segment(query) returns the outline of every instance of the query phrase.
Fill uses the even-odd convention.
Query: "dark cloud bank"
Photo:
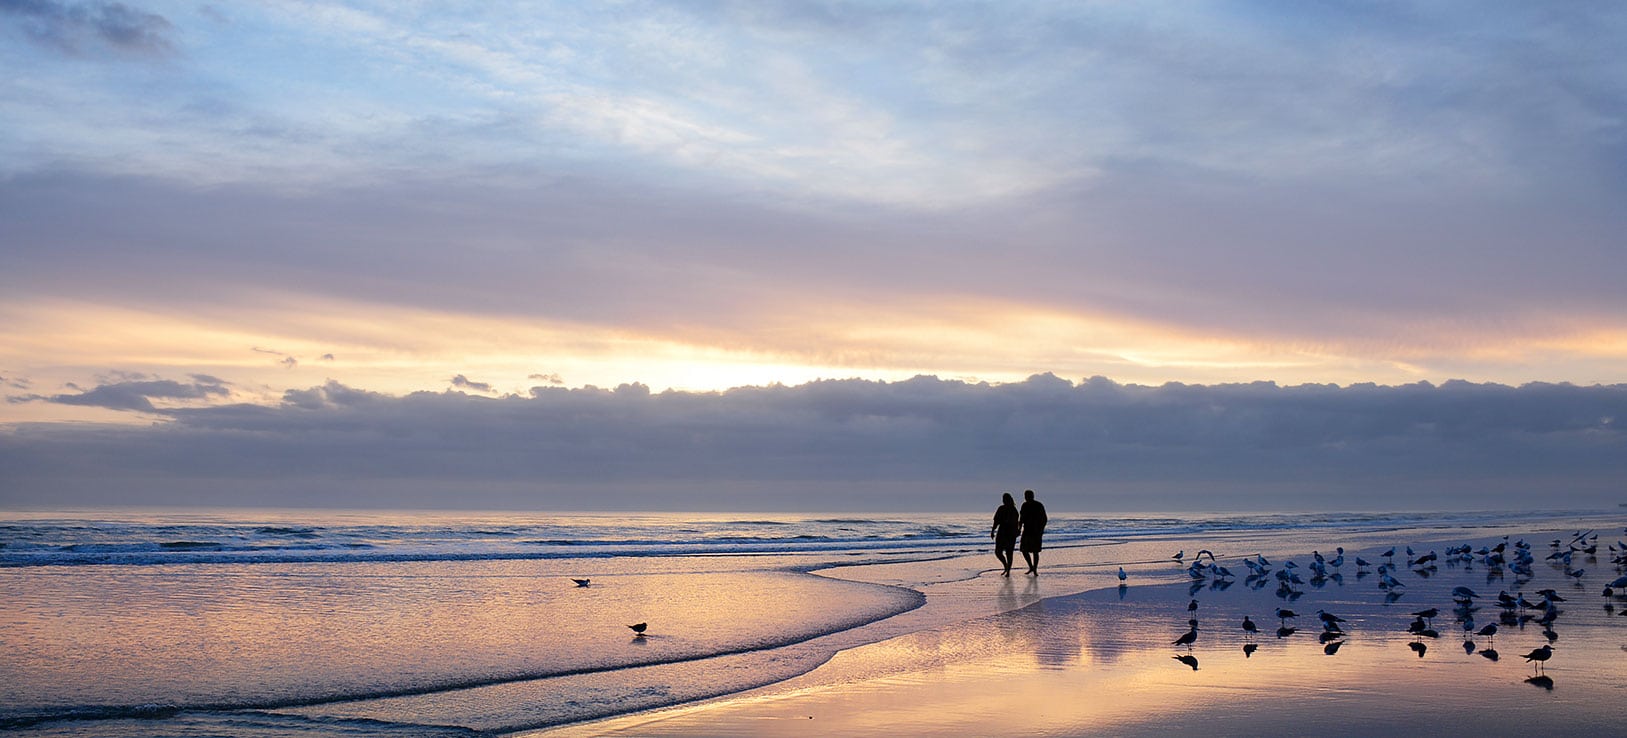
[[[175,49],[171,39],[173,26],[165,17],[117,2],[94,2],[66,3],[49,0],[0,0],[0,23],[16,23],[24,35],[34,42],[74,56],[105,50],[127,54],[159,56],[171,53]]]
[[[538,509],[845,510],[979,510],[1000,491],[1034,488],[1067,514],[1114,510],[1597,508],[1627,501],[1627,385],[1532,384],[1519,387],[1454,382],[1393,387],[1270,384],[1134,386],[1094,377],[1079,384],[1044,374],[1018,384],[984,385],[922,377],[902,382],[843,380],[706,393],[652,392],[639,384],[606,389],[538,387],[525,397],[488,398],[453,392],[388,396],[339,385],[289,391],[278,407],[243,405],[161,411],[170,420],[141,428],[29,425],[0,438],[2,504],[191,504]],[[33,399],[140,410],[142,392],[207,393],[217,384],[200,380],[192,385],[106,385],[75,395]]]

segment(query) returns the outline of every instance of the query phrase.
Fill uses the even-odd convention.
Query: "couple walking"
[[[1020,536],[1021,542],[1020,550],[1028,566],[1027,574],[1037,576],[1042,537],[1047,519],[1044,505],[1036,500],[1033,490],[1026,490],[1024,494],[1025,500],[1019,512],[1011,493],[1004,493],[1002,505],[995,511],[991,536],[995,541],[995,554],[1004,567],[1002,576],[1009,577],[1013,561],[1013,551]]]

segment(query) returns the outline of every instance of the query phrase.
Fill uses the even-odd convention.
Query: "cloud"
[[[559,386],[564,384],[563,378],[557,373],[537,373],[528,375],[527,379],[531,380],[544,382],[550,385]]]
[[[252,352],[267,354],[275,356],[282,357],[277,363],[287,369],[295,369],[299,364],[299,360],[293,356],[276,350],[266,349],[257,346],[251,348]],[[324,359],[331,359],[331,354],[323,356]]]
[[[151,400],[207,400],[230,395],[229,384],[209,375],[193,374],[190,382],[156,379],[141,379],[101,384],[88,390],[68,385],[80,391],[76,394],[60,394],[52,396],[32,395],[20,398],[10,398],[12,402],[44,401],[57,404],[98,407],[109,409],[150,413],[160,412]]]
[[[163,16],[116,2],[95,2],[67,3],[50,0],[0,0],[0,13],[18,18],[24,33],[33,41],[77,56],[100,48],[133,55],[161,56],[171,54],[175,48],[171,38],[174,26]]]
[[[491,383],[471,381],[461,374],[458,374],[448,381],[455,387],[470,389],[480,392],[489,393],[494,391]]]
[[[551,510],[600,506],[666,509],[977,509],[1000,489],[1043,488],[1050,504],[1072,511],[1180,506],[1207,509],[1529,508],[1556,505],[1544,495],[1564,490],[1564,506],[1614,505],[1627,467],[1627,385],[1585,387],[1557,384],[1510,386],[1456,382],[1399,386],[1125,385],[1097,377],[1080,383],[1041,374],[1019,384],[989,385],[922,377],[899,383],[847,380],[707,393],[660,392],[633,383],[610,389],[536,388],[530,397],[486,398],[454,392],[388,396],[334,383],[287,393],[279,407],[235,405],[167,410],[174,422],[138,429],[35,428],[0,439],[0,460],[16,469],[18,499],[67,486],[105,497],[130,478],[150,481],[132,502],[162,500],[166,483],[191,487],[215,479],[224,503],[276,481],[291,504],[397,504],[390,490],[414,488],[418,505],[522,504]],[[307,496],[313,489],[349,489],[338,497]]]

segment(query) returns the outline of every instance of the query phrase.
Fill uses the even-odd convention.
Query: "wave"
[[[44,566],[334,562],[447,561],[714,555],[811,554],[838,550],[919,553],[981,545],[987,535],[987,523],[981,514],[878,518],[838,517],[706,521],[669,514],[631,522],[625,515],[516,522],[500,526],[485,518],[468,524],[271,524],[223,519],[187,525],[116,521],[46,520],[6,524],[0,532],[0,568]],[[1058,546],[1095,539],[1303,529],[1381,530],[1408,527],[1468,527],[1517,517],[1523,520],[1557,519],[1587,512],[1550,511],[1529,513],[1303,513],[1204,515],[1057,516],[1046,529],[1047,545]]]

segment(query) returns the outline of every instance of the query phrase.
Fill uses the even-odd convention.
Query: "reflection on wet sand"
[[[1627,702],[1627,647],[1617,647],[1627,625],[1607,607],[1576,607],[1575,598],[1599,591],[1557,566],[1489,566],[1483,553],[1501,538],[1471,542],[1463,554],[1438,544],[1385,564],[1382,577],[1334,576],[1333,557],[1309,565],[1314,575],[1278,587],[1234,586],[1224,577],[1157,585],[1122,586],[1049,600],[959,625],[911,634],[841,653],[815,673],[755,694],[706,705],[629,718],[558,735],[724,736],[871,735],[893,738],[952,734],[1147,735],[1202,731],[1205,735],[1431,733],[1506,732],[1509,724],[1542,725],[1547,732],[1593,734],[1620,730],[1614,707]],[[1447,628],[1463,634],[1462,648],[1431,649]],[[1277,637],[1255,641],[1257,619],[1278,619]],[[997,596],[1003,605],[1018,604],[1021,591],[1007,583]],[[1382,549],[1352,550],[1353,560],[1386,560]],[[1499,641],[1523,658],[1502,660],[1494,645]],[[1562,631],[1565,648],[1553,646]]]

